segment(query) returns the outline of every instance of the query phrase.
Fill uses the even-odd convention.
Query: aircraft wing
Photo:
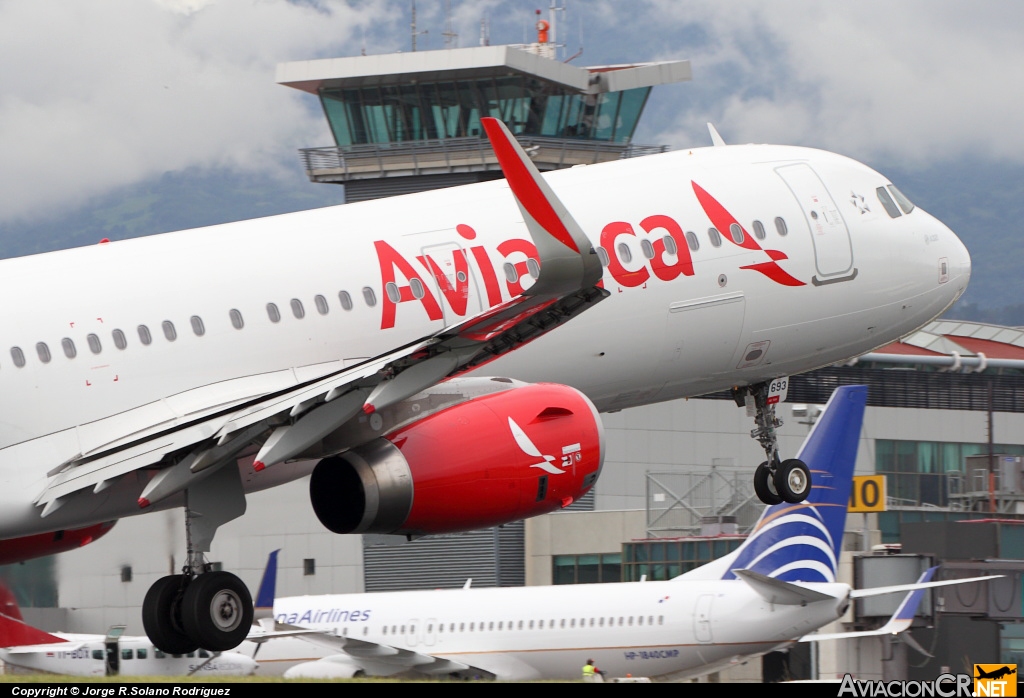
[[[57,642],[53,643],[15,646],[4,648],[4,652],[11,654],[44,654],[58,652],[72,652],[85,646],[88,643],[82,642]]]
[[[128,425],[49,472],[47,484],[34,501],[44,518],[60,508],[73,494],[87,490],[99,493],[119,477],[144,468],[161,469],[144,490],[138,504],[144,508],[182,490],[234,459],[245,450],[260,446],[253,466],[258,470],[293,458],[360,413],[370,413],[402,400],[444,380],[479,367],[547,333],[607,297],[608,292],[599,286],[603,272],[597,254],[583,231],[554,194],[507,128],[497,119],[485,118],[483,123],[538,251],[541,271],[535,283],[522,294],[445,329],[361,363],[301,382],[294,370],[237,380],[235,385],[209,386],[202,399],[178,400],[189,405],[187,410],[173,408],[176,396],[139,408],[140,415],[117,414],[118,423]]]
[[[346,664],[360,667],[368,675],[378,675],[395,673],[401,671],[413,671],[429,675],[442,675],[479,668],[447,659],[406,649],[338,635],[330,632],[277,623],[272,631],[254,630],[246,639],[251,642],[264,643],[286,637],[297,638],[316,646],[336,653],[336,655],[319,661],[330,663],[339,656],[345,659]]]

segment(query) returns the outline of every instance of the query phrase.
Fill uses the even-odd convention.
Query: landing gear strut
[[[765,451],[767,459],[756,468],[754,476],[754,490],[760,500],[769,506],[783,502],[796,503],[804,501],[811,490],[811,476],[806,464],[797,459],[780,460],[776,430],[783,422],[775,415],[775,404],[785,395],[788,379],[782,378],[774,381],[732,388],[732,396],[737,405],[746,407],[749,415],[754,417],[756,427],[750,435],[759,442]]]
[[[204,552],[209,551],[213,536],[219,525],[244,513],[245,505],[237,468],[225,468],[199,485],[185,491],[187,559],[181,574],[167,576],[160,579],[149,589],[143,602],[142,619],[145,631],[155,647],[169,654],[186,654],[200,648],[214,652],[231,650],[242,643],[250,631],[254,613],[251,595],[243,582],[235,574],[212,570],[212,565],[206,561]]]

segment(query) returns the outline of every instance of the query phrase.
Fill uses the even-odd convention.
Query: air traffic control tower
[[[277,82],[318,96],[336,145],[300,150],[306,173],[313,182],[344,184],[348,202],[496,179],[503,176],[480,124],[481,116],[494,116],[507,124],[542,172],[668,150],[668,146],[638,146],[631,141],[652,86],[690,80],[689,61],[672,61],[627,65],[576,67],[557,60],[543,23],[539,21],[537,44],[487,46],[283,63],[277,67]]]

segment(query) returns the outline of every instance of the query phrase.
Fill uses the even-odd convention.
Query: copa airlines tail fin
[[[867,386],[842,386],[836,389],[797,455],[811,470],[813,483],[812,491],[804,502],[768,505],[745,543],[731,554],[682,575],[678,579],[737,579],[736,570],[745,570],[766,577],[788,582],[835,582],[867,394]]]
[[[276,581],[279,549],[273,551],[269,554],[267,563],[254,604],[254,618],[258,620],[262,618],[269,618],[273,616],[273,608],[276,591]]]

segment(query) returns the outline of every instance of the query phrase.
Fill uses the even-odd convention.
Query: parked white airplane
[[[416,591],[273,598],[278,552],[272,552],[256,604],[272,610],[274,621],[254,631],[238,651],[259,657],[263,670],[290,678],[347,678],[359,675],[391,675],[404,672],[438,675],[476,676],[506,680],[578,678],[588,658],[608,674],[678,679],[706,674],[793,643],[899,633],[909,628],[926,588],[995,578],[929,582],[936,568],[928,569],[915,584],[858,590],[835,581],[866,396],[864,385],[838,388],[798,455],[814,471],[816,484],[805,503],[769,505],[748,539],[732,554],[669,581],[529,587]],[[852,598],[910,591],[889,622],[876,630],[822,635],[808,634],[844,615]]]
[[[781,459],[776,448],[773,379],[858,356],[912,331],[941,313],[963,293],[970,274],[969,254],[951,230],[912,204],[883,176],[849,159],[818,150],[764,145],[716,146],[559,171],[542,177],[502,123],[482,119],[507,180],[0,261],[0,295],[8,298],[0,340],[8,357],[0,366],[0,489],[0,537],[13,538],[104,522],[150,510],[186,507],[187,561],[182,574],[162,578],[147,593],[142,616],[148,636],[167,652],[230,649],[246,637],[252,614],[249,592],[234,574],[209,570],[204,557],[218,526],[245,512],[245,494],[311,473],[311,505],[332,532],[420,535],[490,526],[561,508],[591,488],[603,462],[600,412],[739,386],[735,396],[756,406],[756,434],[767,455],[754,480],[765,501],[800,501],[810,489],[810,475],[799,459]]]
[[[132,676],[240,676],[253,674],[258,665],[252,658],[235,652],[213,653],[201,650],[179,655],[169,655],[156,648],[146,637],[119,636],[123,626],[111,629],[107,636],[63,633],[51,634],[28,625],[19,619],[0,613],[0,656],[6,673],[43,673],[78,676],[102,676],[109,675]]]

